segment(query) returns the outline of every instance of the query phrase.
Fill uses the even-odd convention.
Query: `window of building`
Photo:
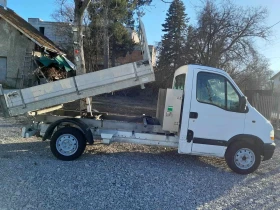
[[[44,34],[45,30],[45,27],[39,27],[39,30],[44,36],[45,32]]]
[[[7,57],[0,57],[0,81],[4,81],[6,80],[7,72]]]

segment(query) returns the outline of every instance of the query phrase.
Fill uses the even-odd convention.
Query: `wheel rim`
[[[65,156],[69,156],[74,155],[78,148],[78,141],[76,137],[70,134],[64,134],[60,136],[59,136],[56,142],[56,148],[59,153]]]
[[[235,153],[234,160],[236,166],[241,169],[245,170],[250,168],[254,165],[255,161],[255,156],[254,152],[250,149],[246,148],[241,148]]]

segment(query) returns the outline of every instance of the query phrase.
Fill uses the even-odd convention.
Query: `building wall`
[[[280,75],[278,75],[275,79],[274,77],[273,84],[273,88],[275,92],[280,92]]]
[[[16,83],[17,77],[21,78],[21,74],[18,75],[18,70],[20,70],[19,72],[23,69],[24,61],[26,50],[31,51],[32,51],[34,47],[34,43],[30,40],[24,35],[23,35],[17,30],[12,26],[4,20],[0,18],[0,57],[7,57],[7,72],[6,79],[5,83],[10,86],[15,87]],[[3,83],[3,81],[0,82]]]
[[[3,7],[7,7],[7,0],[0,0],[0,5],[5,6]]]
[[[137,50],[137,49],[130,54],[131,53],[127,53],[126,57],[121,57],[117,59],[117,65],[121,65],[124,64],[134,62],[141,60],[143,60],[143,55],[141,54],[141,50]],[[151,61],[152,66],[155,67],[156,65],[156,51],[154,46],[153,45],[149,45],[149,49],[150,53]]]
[[[44,21],[38,18],[28,18],[28,22],[39,31],[40,31],[40,28],[44,30],[44,35],[51,40],[56,44],[63,49],[70,44],[72,44],[72,40],[70,38],[71,27],[68,25],[62,23],[54,22]]]
[[[143,57],[141,53],[141,50],[135,50],[130,54],[131,53],[126,53],[128,54],[124,57],[119,57],[116,62],[116,65],[121,65],[129,63],[138,61],[143,60]]]
[[[135,43],[139,43],[140,41],[138,34],[136,31],[128,27],[126,28],[131,38]]]

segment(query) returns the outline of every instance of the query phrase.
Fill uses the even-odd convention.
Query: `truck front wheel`
[[[259,167],[261,160],[261,156],[259,150],[253,145],[246,142],[244,142],[239,141],[231,144],[228,148],[226,152],[225,158],[228,165],[230,169],[239,174],[248,174],[253,172]]]
[[[66,127],[56,131],[52,137],[50,143],[50,147],[52,152],[54,156],[61,160],[68,161],[74,160],[81,156],[83,153],[85,149],[86,145],[86,140],[84,135],[79,129],[72,127]]]

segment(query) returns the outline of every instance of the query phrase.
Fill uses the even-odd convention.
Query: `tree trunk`
[[[116,41],[114,37],[113,38],[112,42],[113,41],[111,48],[112,46],[111,63],[112,67],[115,67],[116,63]]]
[[[83,21],[84,13],[86,10],[91,0],[74,0],[75,4],[74,17],[73,32],[73,36],[74,56],[74,61],[76,65],[76,74],[79,75],[86,73],[83,44]],[[80,111],[84,109],[88,106],[89,108],[91,105],[91,97],[86,100],[87,99],[81,99],[80,102]]]
[[[103,17],[104,21],[104,61],[103,59],[104,65],[104,69],[109,68],[109,43],[108,26],[108,0],[105,0],[104,11]]]
[[[74,53],[75,63],[77,68],[76,71],[77,75],[83,74],[86,73],[84,56],[83,43],[83,19],[84,13],[88,6],[91,0],[83,0],[85,1],[79,0],[73,0],[75,1],[74,20],[73,29]]]

